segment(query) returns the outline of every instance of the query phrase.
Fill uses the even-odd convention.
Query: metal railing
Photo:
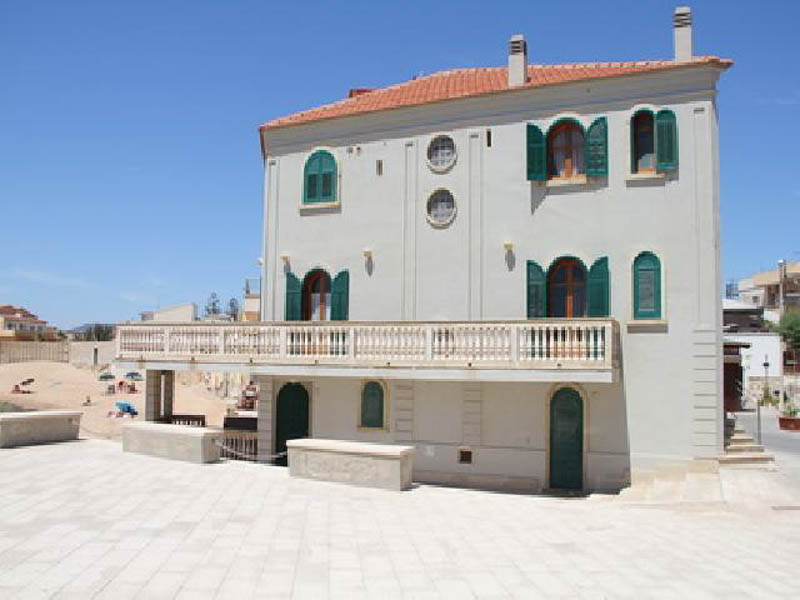
[[[237,362],[276,364],[415,366],[427,367],[456,366],[475,368],[567,368],[608,369],[616,366],[618,353],[618,324],[612,319],[593,319],[589,318],[498,322],[344,322],[312,323],[308,322],[167,324],[159,325],[121,325],[117,331],[118,359],[135,361],[162,360],[204,363]]]

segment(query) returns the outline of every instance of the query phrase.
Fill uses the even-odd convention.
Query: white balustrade
[[[123,325],[118,328],[118,355],[123,360],[163,360],[219,362],[248,362],[357,365],[366,364],[404,366],[457,366],[471,368],[611,368],[617,360],[617,323],[610,319],[553,319],[532,321],[431,323],[419,322],[393,323],[342,322],[330,323],[195,324],[143,325]]]

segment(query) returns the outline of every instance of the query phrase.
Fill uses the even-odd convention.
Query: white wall
[[[157,309],[152,311],[153,321],[172,322],[184,322],[196,320],[197,316],[197,307],[193,302],[179,305]]]
[[[767,376],[771,378],[783,376],[783,354],[780,334],[774,333],[760,333],[756,332],[750,333],[741,333],[725,334],[725,340],[750,344],[750,348],[743,348],[739,351],[742,357],[743,377],[743,384],[747,385],[751,376],[763,378],[765,373],[763,365],[766,356],[769,365]]]

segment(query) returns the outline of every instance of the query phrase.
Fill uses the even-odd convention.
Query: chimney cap
[[[673,22],[676,28],[680,27],[689,26],[692,24],[692,12],[690,6],[677,6],[674,11],[674,15]]]

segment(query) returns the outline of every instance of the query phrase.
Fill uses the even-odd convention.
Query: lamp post
[[[758,400],[757,405],[757,442],[760,446],[762,443],[761,418],[761,404],[764,398],[768,396],[768,370],[769,368],[768,355],[765,355],[765,360],[763,364],[765,371],[764,389],[765,393],[762,394],[762,398]]]

